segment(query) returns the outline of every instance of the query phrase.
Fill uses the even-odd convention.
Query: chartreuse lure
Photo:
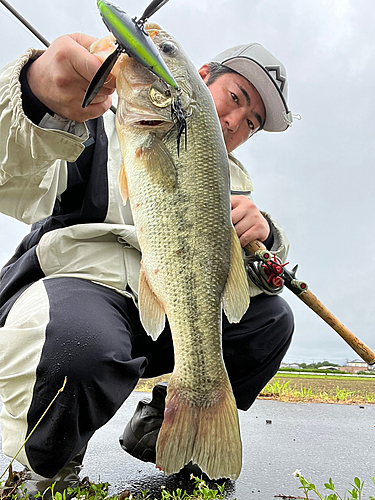
[[[104,0],[97,0],[97,5],[104,23],[115,38],[117,46],[116,50],[107,57],[95,75],[86,92],[82,105],[83,108],[89,105],[103,85],[120,54],[124,52],[135,59],[151,71],[170,87],[179,90],[178,85],[158,51],[154,43],[144,28],[145,22],[159,9],[169,0],[153,0],[145,10],[143,14],[139,20],[130,18],[128,14],[118,7]]]

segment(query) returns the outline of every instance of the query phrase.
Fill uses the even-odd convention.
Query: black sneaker
[[[142,461],[156,463],[156,443],[158,436],[164,417],[165,401],[168,383],[162,382],[155,385],[152,391],[152,400],[140,400],[132,417],[126,426],[123,433],[119,439],[121,447],[128,453],[134,457]]]
[[[126,426],[123,433],[119,439],[121,447],[128,453],[134,457],[145,462],[156,463],[156,444],[159,432],[163,422],[165,406],[165,400],[167,392],[168,382],[162,382],[155,385],[152,391],[152,400],[140,400],[132,417]],[[189,478],[191,474],[200,477],[208,478],[197,465],[191,462],[183,467],[179,473],[184,477]]]

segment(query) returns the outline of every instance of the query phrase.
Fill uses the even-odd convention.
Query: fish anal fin
[[[242,465],[242,449],[237,410],[231,387],[228,381],[210,406],[197,406],[179,393],[178,388],[173,386],[173,375],[168,388],[164,420],[157,440],[156,453],[156,465],[168,475],[179,472],[184,466],[190,462],[197,464],[200,468],[210,479],[229,478],[235,480],[239,476]]]
[[[138,159],[147,167],[148,173],[152,182],[159,185],[163,189],[168,190],[175,189],[177,185],[177,170],[174,161],[163,142],[153,134],[150,134],[136,153]]]
[[[239,240],[234,228],[232,228],[231,237],[231,258],[230,269],[222,300],[223,308],[229,322],[234,323],[238,323],[248,308],[250,303],[249,288]]]
[[[139,303],[140,317],[143,326],[148,334],[155,340],[156,340],[165,327],[165,313],[164,308],[150,287],[142,264],[140,271],[138,305]]]
[[[122,161],[118,174],[118,183],[120,191],[121,196],[123,201],[124,206],[125,205],[129,196],[128,185],[127,177],[125,167]]]

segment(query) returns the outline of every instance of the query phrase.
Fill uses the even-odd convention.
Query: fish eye
[[[178,49],[177,49],[176,45],[171,42],[165,42],[160,46],[160,50],[165,54],[171,57],[173,57],[177,55],[177,53]]]

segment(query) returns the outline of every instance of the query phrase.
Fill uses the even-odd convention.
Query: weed
[[[276,379],[272,379],[263,389],[259,395],[258,398],[266,397],[288,402],[322,402],[326,403],[361,404],[365,403],[370,404],[375,404],[375,393],[371,391],[364,391],[360,386],[358,390],[347,390],[351,388],[340,388],[337,384],[332,387],[331,380],[326,381],[318,380],[325,382],[323,386],[321,383],[316,383],[316,380],[310,380],[311,386],[305,386],[302,382],[300,385],[300,391],[296,386],[296,379],[286,379],[281,377]]]
[[[313,397],[313,392],[310,386],[309,388],[308,388],[304,386],[303,387],[301,383],[301,390],[299,391],[295,391],[296,396],[299,396],[303,398],[312,397]]]
[[[300,470],[296,470],[293,475],[298,478],[301,484],[299,489],[303,490],[306,500],[310,500],[309,493],[312,492],[321,500],[361,500],[364,483],[357,477],[355,477],[353,483],[349,483],[351,488],[346,490],[344,497],[340,496],[335,487],[331,477],[328,482],[324,484],[325,489],[329,492],[333,492],[326,495],[324,495],[318,491],[315,485],[312,481],[312,479],[308,480],[302,475]],[[371,495],[368,500],[375,500]],[[375,477],[372,478],[374,485],[375,483]]]
[[[58,390],[56,394],[50,403],[31,431],[28,435],[23,443],[7,467],[1,475],[0,480],[3,478],[7,471],[11,474],[11,468],[13,463],[16,459],[20,452],[27,442],[44,417],[59,395],[64,389],[67,381],[67,377],[65,375],[64,381],[62,387]]]
[[[324,401],[328,401],[330,398],[329,394],[325,391],[324,392],[320,392],[319,394],[319,398]]]
[[[88,482],[84,487],[78,487],[74,489],[68,488],[61,493],[54,490],[55,483],[50,488],[52,500],[65,500],[70,497],[73,500],[154,500],[147,491],[143,491],[134,497],[131,492],[127,490],[119,494],[115,494],[110,497],[108,495],[109,483],[102,483],[96,484]],[[161,496],[161,500],[224,500],[228,497],[224,491],[225,485],[216,485],[217,489],[210,488],[203,479],[192,476],[191,477],[195,484],[193,492],[191,495],[181,489],[177,489],[172,492],[167,491],[162,485]],[[5,500],[27,500],[26,492],[22,490],[22,494],[7,496],[0,497]],[[43,495],[39,494],[35,496],[41,500]],[[0,482],[0,491],[2,487],[2,482]]]
[[[276,394],[278,395],[287,393],[291,391],[289,387],[290,381],[280,383],[280,379],[277,379],[273,384],[269,383],[266,385],[262,392],[266,394]]]
[[[354,392],[356,391],[347,391],[343,389],[340,389],[338,385],[336,388],[336,396],[337,400],[342,401],[347,400],[356,393]]]

